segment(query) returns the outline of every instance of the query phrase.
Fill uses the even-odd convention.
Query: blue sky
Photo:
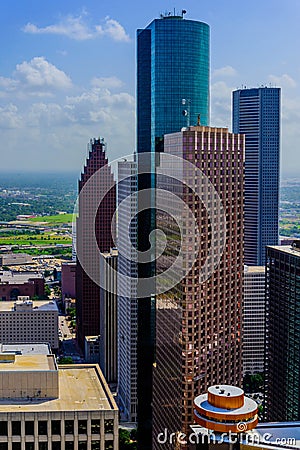
[[[109,159],[132,153],[135,146],[135,29],[145,27],[150,21],[166,11],[187,11],[186,18],[205,21],[211,28],[211,125],[231,127],[231,91],[244,85],[254,87],[271,84],[282,88],[282,174],[299,174],[300,164],[300,61],[299,57],[300,39],[300,0],[269,0],[245,2],[234,0],[186,0],[181,4],[155,0],[148,2],[105,0],[47,0],[0,0],[0,13],[1,63],[0,68],[0,170],[38,171],[63,170],[80,171],[86,156],[86,145],[90,138],[101,136],[107,141]]]

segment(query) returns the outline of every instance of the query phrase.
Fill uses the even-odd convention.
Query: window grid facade
[[[226,243],[219,265],[205,282],[199,283],[199,274],[214,241],[207,212],[201,200],[182,186],[169,183],[168,190],[177,192],[191,210],[197,221],[201,234],[201,242],[198,256],[192,268],[186,277],[169,292],[156,296],[156,357],[154,373],[153,414],[153,448],[158,450],[157,436],[166,428],[172,432],[181,432],[188,433],[189,427],[193,422],[193,399],[201,392],[205,392],[209,386],[216,384],[225,384],[240,385],[242,377],[242,332],[241,328],[242,314],[243,250],[243,172],[244,140],[243,136],[228,133],[227,129],[204,127],[191,127],[187,130],[165,136],[164,151],[185,159],[196,165],[209,179],[221,198],[226,218],[226,230],[217,228],[218,235],[225,233]],[[157,214],[158,228],[163,229],[169,241],[165,254],[157,263],[157,272],[169,265],[176,255],[176,250],[180,244],[180,235],[169,215]],[[174,202],[174,218],[179,213],[180,207]],[[192,186],[200,183],[193,173]],[[187,233],[192,224],[187,220],[185,228]],[[164,448],[172,450],[174,446],[166,444]]]
[[[244,217],[245,264],[251,266],[260,266],[265,264],[266,245],[278,245],[279,233],[279,186],[280,164],[280,88],[273,88],[263,87],[259,88],[238,90],[233,92],[233,132],[245,134],[245,182]]]
[[[253,374],[265,371],[264,370],[265,333],[265,266],[246,266],[244,276],[244,292],[243,315],[243,366],[244,374]]]
[[[32,301],[28,300],[22,301],[20,300],[16,302],[1,302],[0,309],[0,342],[7,343],[18,343],[27,342],[38,343],[42,342],[49,343],[52,349],[58,349],[59,344],[58,333],[58,310],[55,302],[50,301]]]
[[[116,201],[115,186],[113,186],[104,198],[99,206],[95,220],[95,223],[89,223],[90,205],[99,198],[99,192],[103,192],[106,186],[112,186],[114,183],[111,169],[108,165],[105,149],[105,144],[103,139],[95,139],[90,141],[88,148],[88,157],[79,181],[78,190],[80,192],[87,181],[100,169],[105,167],[102,172],[103,175],[100,181],[102,188],[96,189],[89,193],[94,199],[88,198],[85,196],[79,197],[79,213],[76,225],[76,247],[81,246],[84,260],[92,257],[89,247],[90,233],[95,233],[100,252],[109,252],[114,246],[114,231],[115,227],[113,218],[116,205]],[[99,285],[94,282],[84,270],[77,258],[76,275],[76,305],[77,337],[79,345],[84,349],[85,336],[97,336],[100,332],[100,290]],[[95,260],[95,264],[99,269],[100,259],[100,254]]]
[[[136,216],[137,206],[137,162],[129,161],[118,163],[118,230],[119,272],[131,278],[118,284],[118,346],[119,350],[118,355],[118,398],[122,417],[129,422],[137,422],[137,297],[137,263],[136,259],[137,231],[137,220]],[[130,201],[126,203],[122,202],[131,195]],[[130,230],[127,229],[130,222]]]
[[[267,247],[266,277],[266,348],[265,371],[265,417],[267,421],[295,421],[300,420],[300,306],[300,247],[298,242],[297,247],[281,246],[273,246]]]

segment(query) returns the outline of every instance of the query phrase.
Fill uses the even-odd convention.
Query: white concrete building
[[[17,343],[26,342],[39,343],[44,342],[50,344],[52,349],[58,349],[59,345],[58,332],[58,309],[56,303],[48,300],[38,301],[32,301],[25,297],[14,302],[6,301],[0,302],[0,342],[11,343]]]
[[[244,279],[244,295],[243,318],[243,370],[244,374],[252,374],[264,371],[265,328],[265,266],[245,266]]]
[[[116,405],[98,365],[74,365],[57,367],[54,355],[29,355],[0,354],[0,450],[118,450],[118,410]]]

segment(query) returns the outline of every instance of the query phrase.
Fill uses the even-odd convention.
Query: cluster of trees
[[[247,374],[244,376],[243,385],[244,391],[247,393],[254,393],[263,392],[264,388],[264,373],[259,373],[255,374]]]
[[[136,430],[134,429],[130,431],[126,429],[119,429],[119,450],[136,450],[137,448],[136,434]]]
[[[70,307],[66,309],[68,310],[66,311],[70,318],[70,325],[72,329],[72,330],[76,329],[76,308],[74,307]]]
[[[6,228],[4,230],[0,228],[0,236],[2,237],[17,236],[21,236],[25,234],[31,236],[40,235],[41,231],[38,229],[14,229],[11,230]],[[35,237],[32,238],[35,239]]]
[[[77,191],[77,178],[75,174],[44,174],[42,177],[36,174],[30,176],[24,174],[18,177],[13,174],[1,174],[0,187],[0,191],[7,190],[16,191],[11,195],[8,193],[0,195],[0,221],[8,221],[15,220],[18,215],[30,214],[45,215],[54,214],[58,211],[65,211],[71,213],[73,212]]]
[[[59,247],[56,247],[52,248],[44,248],[46,249],[38,248],[26,248],[26,253],[30,255],[36,256],[43,255],[54,255],[52,256],[58,255],[63,258],[66,259],[71,259],[72,255],[72,251],[71,247],[65,248]],[[14,248],[12,248],[12,252],[15,253],[24,253],[24,249]]]

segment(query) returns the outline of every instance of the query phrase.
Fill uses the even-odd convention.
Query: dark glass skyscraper
[[[138,157],[138,167],[147,170],[153,174],[138,176],[138,191],[155,187],[155,152],[163,151],[163,136],[168,133],[179,132],[184,127],[197,124],[208,125],[209,121],[209,26],[201,22],[184,19],[184,10],[181,15],[166,14],[154,20],[145,28],[137,31],[137,153],[151,152],[153,156],[145,160]],[[138,302],[137,381],[138,408],[137,412],[138,428],[138,448],[145,450],[152,449],[152,397],[155,329],[155,296],[147,298],[140,298]],[[154,194],[149,202],[154,207],[146,210],[138,216],[138,250],[144,251],[149,249],[149,236],[155,227],[156,220],[154,198]],[[138,272],[139,278],[147,278],[155,275],[155,263],[139,264]]]
[[[287,421],[300,421],[300,415],[300,296],[300,241],[295,241],[292,246],[273,246],[267,247],[266,277],[266,335],[265,358],[265,408],[264,412],[266,421],[278,422]]]
[[[137,140],[138,152],[151,151],[158,147],[164,134],[180,131],[183,126],[196,125],[200,115],[200,125],[208,125],[209,121],[209,26],[202,22],[185,19],[181,16],[174,16],[168,15],[152,21],[145,29],[138,30],[137,35]]]
[[[245,134],[246,138],[245,157],[245,188],[244,211],[244,242],[245,264],[250,265],[260,266],[265,264],[266,245],[277,245],[279,234],[279,183],[280,161],[280,88],[275,88],[261,87],[263,88],[244,89],[233,91],[233,132]]]

